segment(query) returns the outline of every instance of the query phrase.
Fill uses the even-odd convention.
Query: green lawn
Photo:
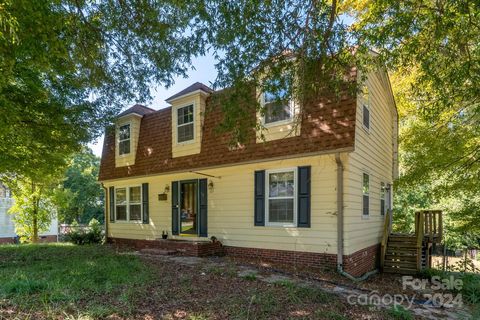
[[[43,245],[0,246],[0,308],[6,317],[9,309],[15,313],[25,312],[23,316],[39,311],[44,317],[52,317],[63,312],[74,315],[84,313],[96,317],[120,311],[130,313],[138,297],[145,293],[145,284],[152,280],[153,275],[136,256],[118,255],[107,247],[97,246],[77,246],[65,244],[49,244]]]
[[[252,277],[241,277],[237,276],[238,266],[227,260],[222,264],[190,264],[155,258],[147,259],[132,255],[119,254],[107,246],[78,246],[62,244],[41,245],[0,246],[0,319],[94,319],[98,318],[121,319],[313,319],[351,319],[361,315],[366,319],[388,319],[387,314],[349,305],[344,301],[319,289],[298,286],[292,283],[281,283],[269,284]]]

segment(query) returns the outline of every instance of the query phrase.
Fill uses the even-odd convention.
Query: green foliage
[[[20,236],[22,241],[26,241],[37,242],[40,233],[48,230],[52,219],[56,214],[55,208],[53,203],[54,195],[54,189],[57,185],[58,179],[53,176],[42,177],[44,178],[39,177],[35,180],[17,177],[6,180],[9,187],[12,191],[14,204],[7,212],[12,215],[12,219],[15,225],[15,231]]]
[[[52,1],[9,0],[0,2],[0,142],[0,173],[7,172],[33,176],[32,169],[48,172],[53,168],[64,165],[67,156],[80,150],[81,146],[102,133],[104,128],[125,102],[144,101],[150,98],[151,84],[170,86],[175,76],[185,76],[190,66],[190,57],[204,53],[203,35],[190,31],[197,11],[195,2],[166,0],[159,2],[133,1]]]
[[[414,318],[410,312],[411,311],[409,311],[400,305],[396,305],[387,311],[388,315],[393,319],[398,320],[413,320]]]
[[[96,219],[92,219],[89,223],[87,228],[81,228],[76,224],[71,225],[71,231],[65,236],[65,240],[73,243],[78,245],[93,244],[97,244],[102,243],[104,239],[103,232],[103,227]]]
[[[392,72],[392,83],[400,116],[401,138],[400,153],[403,174],[397,188],[411,190],[428,190],[429,194],[423,201],[432,201],[447,212],[451,219],[452,239],[467,231],[478,235],[480,231],[480,146],[480,89],[478,85],[480,72],[480,26],[476,21],[480,20],[480,12],[477,2],[450,0],[442,1],[396,1],[392,0],[370,1],[355,1],[353,8],[357,18],[354,27],[368,45],[377,48],[381,60],[385,62]]]
[[[257,280],[257,275],[254,273],[249,273],[245,275],[244,274],[243,278],[250,281],[254,281]]]
[[[302,104],[313,99],[321,92],[327,92],[334,96],[344,90],[356,90],[355,83],[346,81],[350,72],[351,67],[357,64],[358,68],[363,70],[365,66],[364,60],[370,60],[366,48],[362,46],[352,49],[358,41],[349,30],[349,25],[342,17],[343,10],[337,1],[314,1],[307,4],[294,0],[288,0],[280,2],[252,1],[214,1],[203,1],[199,15],[203,20],[198,27],[211,45],[211,50],[217,61],[216,65],[218,76],[213,84],[214,88],[230,88],[225,94],[218,96],[219,107],[223,112],[223,120],[220,130],[230,132],[233,141],[243,143],[250,137],[252,128],[263,130],[263,124],[252,116],[252,111],[266,112],[258,102],[258,96],[254,90],[271,92],[280,100],[282,95]]]
[[[104,193],[101,186],[98,182],[99,162],[99,158],[94,155],[90,149],[83,149],[82,152],[73,155],[70,159],[64,177],[63,185],[57,189],[55,198],[58,211],[59,220],[64,223],[70,224],[74,221],[81,223],[88,223],[92,218],[104,223],[104,211],[103,207]]]

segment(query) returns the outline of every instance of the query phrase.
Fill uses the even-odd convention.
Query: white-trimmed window
[[[385,183],[383,182],[381,182],[380,191],[380,211],[381,215],[384,215],[386,211],[386,192]]]
[[[117,221],[142,221],[142,203],[141,186],[134,186],[130,187],[116,188],[115,191],[115,212]]]
[[[119,143],[118,145],[119,151],[119,155],[123,155],[131,153],[130,152],[130,139],[131,135],[130,128],[130,124],[126,124],[119,127],[118,138]]]
[[[274,170],[266,171],[266,221],[267,225],[289,226],[296,225],[297,214],[296,213],[296,178],[297,174],[296,169],[284,169],[280,170]]]
[[[369,216],[369,186],[370,182],[369,175],[365,173],[363,173],[362,186],[362,192],[363,196],[362,205],[362,212],[363,216]]]
[[[362,114],[362,123],[364,128],[368,131],[370,128],[370,102],[369,91],[367,86],[363,86],[365,87],[362,90],[363,95]]]
[[[177,143],[181,143],[190,141],[194,139],[194,105],[193,104],[183,107],[177,109]]]
[[[263,121],[265,125],[277,123],[282,122],[287,122],[292,120],[294,116],[294,105],[292,101],[287,97],[287,90],[281,89],[277,92],[273,92],[267,91],[263,92],[261,101],[264,113]]]

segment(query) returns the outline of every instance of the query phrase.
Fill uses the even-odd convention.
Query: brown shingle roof
[[[135,104],[135,105],[119,114],[117,117],[121,117],[132,113],[137,114],[143,116],[150,113],[155,112],[155,110],[145,106],[139,104]]]
[[[345,95],[340,99],[319,98],[305,105],[302,112],[301,135],[262,143],[256,143],[256,137],[253,129],[244,147],[234,150],[229,149],[229,134],[220,134],[215,129],[222,120],[223,116],[219,109],[214,107],[211,99],[207,99],[207,109],[213,112],[206,112],[203,127],[201,147],[201,153],[187,156],[172,158],[172,135],[171,108],[167,108],[146,114],[142,119],[136,156],[135,165],[115,168],[115,135],[114,130],[107,130],[104,143],[99,177],[100,181],[129,177],[177,171],[182,171],[245,162],[258,161],[276,158],[323,152],[334,152],[339,149],[353,149],[355,138],[356,97]],[[250,117],[257,117],[254,109]]]
[[[207,93],[209,93],[213,92],[213,90],[207,86],[202,83],[198,82],[195,83],[183,90],[177,93],[165,100],[167,102],[179,97],[198,90],[201,90]]]

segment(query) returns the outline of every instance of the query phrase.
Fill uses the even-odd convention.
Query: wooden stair
[[[390,221],[392,212],[388,212],[385,219],[383,235],[381,245],[381,258],[380,265],[383,271],[387,273],[415,274],[426,268],[429,268],[431,264],[431,249],[433,243],[440,243],[442,238],[442,220],[441,211],[428,211],[424,210],[416,213],[415,230],[415,234],[405,234],[391,233]]]
[[[388,239],[383,268],[384,272],[389,273],[413,274],[417,273],[417,247],[415,235],[401,234],[391,234]]]

